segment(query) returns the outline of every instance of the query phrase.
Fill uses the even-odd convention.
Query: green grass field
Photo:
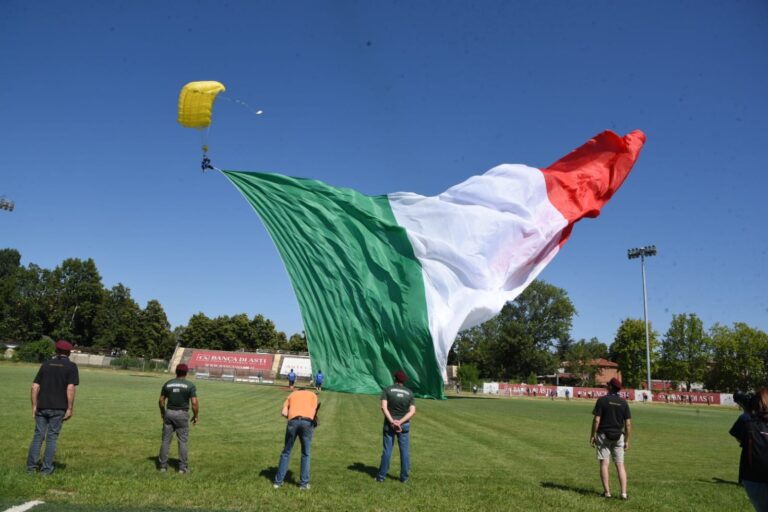
[[[412,478],[406,485],[393,478],[379,485],[373,479],[380,456],[382,418],[376,397],[322,392],[321,423],[313,439],[311,491],[301,493],[296,485],[300,452],[296,445],[286,486],[276,491],[271,484],[282,446],[285,422],[278,412],[287,393],[284,388],[197,380],[201,409],[200,423],[190,433],[190,475],[158,474],[154,461],[159,450],[161,422],[156,403],[162,383],[168,376],[82,368],[74,416],[64,427],[59,442],[56,473],[50,477],[26,475],[25,458],[34,427],[29,404],[29,390],[37,366],[0,363],[0,431],[0,510],[35,499],[47,502],[32,511],[204,510],[213,511],[278,510],[366,511],[403,510],[577,511],[626,510],[671,511],[751,511],[743,489],[736,484],[739,446],[727,433],[738,412],[730,408],[634,404],[633,409],[634,439],[626,460],[630,481],[628,502],[601,499],[597,461],[588,441],[592,402],[459,397],[441,401],[419,400],[412,428]],[[389,476],[396,478],[400,460],[396,450]],[[613,493],[618,495],[618,483],[612,468]],[[174,442],[171,458],[178,456]]]

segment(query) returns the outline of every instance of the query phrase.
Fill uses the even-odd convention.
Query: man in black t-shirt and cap
[[[187,446],[189,431],[189,408],[191,403],[193,414],[191,421],[194,425],[198,422],[199,406],[195,384],[185,378],[188,372],[188,366],[182,363],[176,366],[176,378],[167,381],[162,387],[159,402],[160,413],[163,420],[163,431],[162,442],[158,462],[159,470],[163,472],[167,471],[168,458],[171,440],[175,431],[178,440],[179,456],[179,465],[178,472],[184,474],[188,472],[188,450]]]
[[[381,409],[384,415],[383,440],[383,450],[376,481],[384,483],[390,464],[395,436],[398,441],[401,462],[400,481],[404,483],[408,480],[410,463],[409,444],[410,420],[416,413],[415,398],[413,392],[403,385],[409,379],[403,371],[399,371],[394,374],[395,383],[381,391]]]
[[[65,340],[60,340],[55,343],[56,356],[42,364],[32,384],[31,395],[32,415],[35,421],[35,432],[28,452],[27,465],[27,473],[33,473],[37,471],[37,463],[44,439],[47,445],[42,458],[40,470],[42,474],[51,475],[54,470],[53,463],[59,435],[64,422],[72,417],[76,391],[75,387],[79,384],[79,374],[77,366],[68,359],[73,346]]]
[[[631,432],[631,414],[628,403],[618,394],[622,387],[621,382],[613,377],[608,384],[608,394],[598,399],[592,413],[594,417],[590,437],[590,444],[596,447],[597,455],[600,465],[600,475],[604,490],[603,497],[610,497],[609,466],[612,457],[617,469],[621,490],[621,499],[627,500],[627,476],[624,464],[624,452],[629,449],[629,440]]]

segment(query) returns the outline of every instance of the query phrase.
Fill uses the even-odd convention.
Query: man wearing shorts
[[[621,499],[627,500],[627,476],[624,464],[624,452],[629,449],[629,442],[631,431],[631,413],[627,402],[617,394],[621,389],[621,382],[614,377],[608,384],[608,394],[598,399],[593,410],[593,419],[590,437],[590,444],[596,448],[597,456],[600,466],[600,474],[604,491],[603,496],[607,498],[611,497],[609,475],[609,465],[612,457],[618,474],[621,490]]]

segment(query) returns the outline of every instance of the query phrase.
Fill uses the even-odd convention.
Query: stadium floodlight
[[[2,210],[13,211],[15,207],[15,203],[11,200],[8,199],[4,197],[0,197],[0,210]]]
[[[654,256],[658,253],[655,245],[638,248],[628,249],[628,259],[635,259],[639,257],[641,260],[643,295],[645,329],[646,347],[647,379],[647,391],[652,394],[651,381],[650,346],[649,337],[649,330],[646,279],[645,266],[644,261],[646,257]]]

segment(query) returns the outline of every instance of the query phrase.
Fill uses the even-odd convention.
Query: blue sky
[[[227,85],[227,94],[266,112],[258,117],[233,102],[217,101],[209,143],[214,164],[225,169],[267,171],[318,179],[373,195],[405,190],[430,196],[502,162],[548,166],[601,130],[644,130],[649,138],[637,166],[598,219],[584,220],[541,278],[566,290],[577,308],[572,336],[611,342],[622,318],[642,318],[641,264],[627,259],[626,249],[654,243],[660,253],[647,261],[650,320],[663,333],[674,313],[697,313],[708,326],[742,321],[768,331],[768,257],[765,148],[768,137],[768,3],[761,1],[552,2],[487,1],[304,1],[32,2],[4,0],[0,20],[0,149],[0,194],[16,201],[15,212],[0,211],[0,246],[19,249],[24,262],[52,268],[68,257],[94,258],[107,288],[122,281],[142,307],[152,298],[161,301],[173,326],[185,324],[193,314],[264,314],[288,335],[303,330],[298,306],[281,260],[258,217],[223,175],[199,172],[200,135],[175,123],[178,91],[189,80],[218,80]]]

